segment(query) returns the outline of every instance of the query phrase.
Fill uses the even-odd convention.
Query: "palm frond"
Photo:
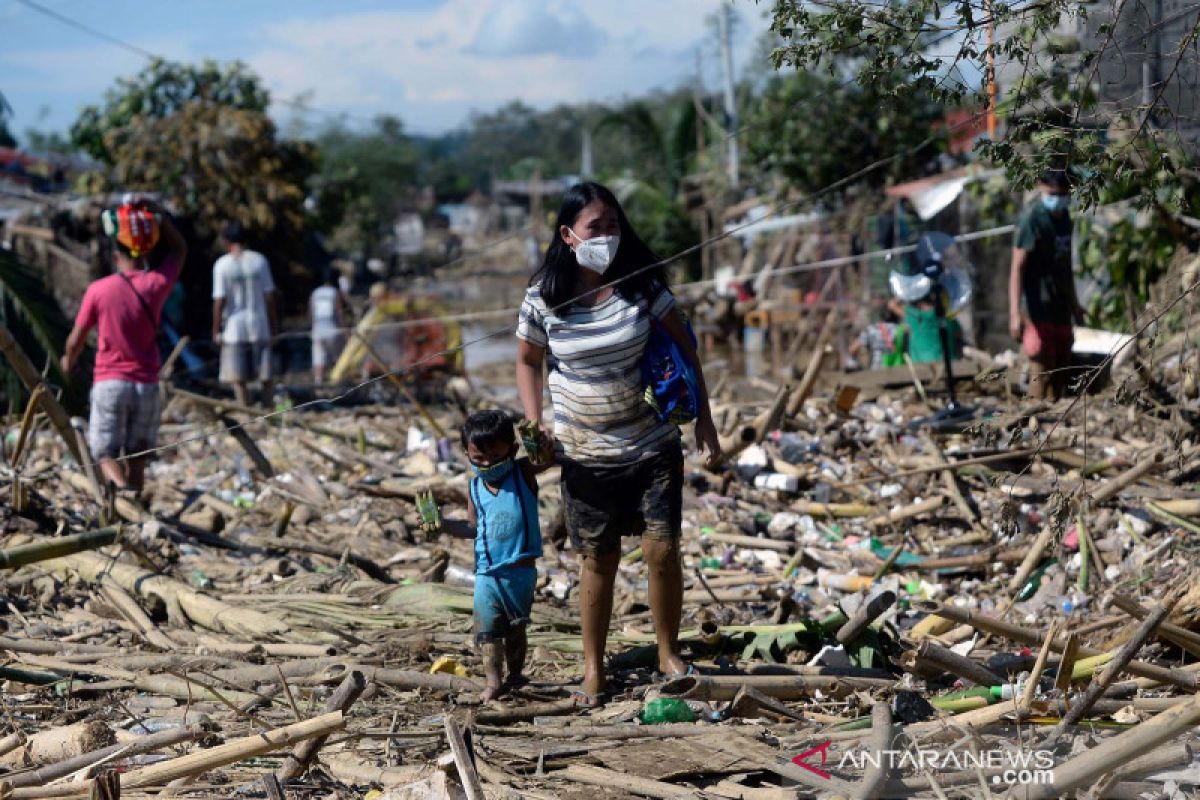
[[[70,322],[35,269],[19,260],[13,251],[0,249],[0,318],[35,365],[39,367],[49,364],[49,378],[60,386],[66,383],[58,365],[59,357],[70,329]],[[6,398],[12,403],[20,394],[20,384],[7,363],[0,363]],[[78,407],[78,403],[65,398],[68,406]]]

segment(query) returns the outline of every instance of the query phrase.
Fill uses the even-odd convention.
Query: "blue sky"
[[[719,86],[716,43],[706,18],[721,0],[609,0],[606,4],[551,0],[200,0],[38,0],[56,12],[167,58],[184,61],[240,59],[252,66],[277,98],[305,98],[313,107],[360,122],[380,113],[395,113],[416,133],[437,133],[462,124],[473,110],[486,111],[518,98],[539,108],[562,102],[617,99],[692,79],[698,49],[703,53],[704,79],[711,88]],[[14,109],[13,129],[19,136],[27,127],[64,131],[82,105],[99,101],[117,77],[134,73],[145,63],[140,56],[71,28],[12,0],[0,0],[0,24],[5,43],[0,52],[0,89]],[[768,25],[762,13],[770,3],[738,0],[735,48],[739,73],[759,51],[753,44]],[[286,123],[290,113],[283,108],[277,116]]]

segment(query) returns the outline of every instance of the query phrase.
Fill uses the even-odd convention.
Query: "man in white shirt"
[[[272,360],[271,339],[278,331],[278,315],[275,287],[267,260],[259,253],[245,247],[246,235],[241,223],[231,222],[225,228],[222,235],[227,251],[214,265],[213,288],[213,339],[221,348],[219,381],[232,385],[237,401],[245,406],[249,404],[247,384],[257,381],[262,383],[263,403],[269,405],[272,399],[274,370]]]

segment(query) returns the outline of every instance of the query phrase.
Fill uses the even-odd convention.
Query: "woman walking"
[[[649,575],[649,601],[656,633],[659,672],[667,676],[684,675],[690,670],[677,653],[683,594],[680,549],[683,461],[679,429],[659,416],[646,401],[641,364],[654,325],[667,332],[694,369],[699,388],[695,427],[698,446],[713,466],[720,460],[718,437],[712,421],[700,363],[656,256],[633,230],[614,195],[600,184],[586,181],[567,190],[560,208],[554,238],[527,292],[519,317],[517,375],[519,392],[526,418],[542,423],[543,367],[548,361],[555,447],[562,469],[561,483],[567,530],[581,558],[580,607],[585,665],[579,695],[587,705],[597,705],[606,689],[603,661],[623,536],[639,536]]]

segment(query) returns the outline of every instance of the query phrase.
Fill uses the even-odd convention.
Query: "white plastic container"
[[[754,486],[759,489],[789,492],[796,492],[798,489],[798,477],[793,475],[788,475],[777,473],[761,473],[754,478]]]

